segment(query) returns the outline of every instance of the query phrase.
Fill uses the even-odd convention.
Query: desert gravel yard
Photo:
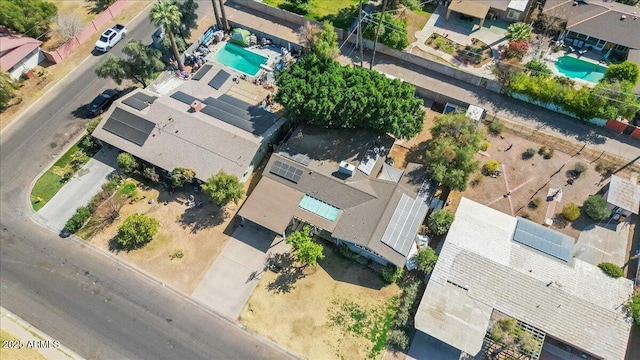
[[[402,291],[398,286],[385,283],[378,274],[369,268],[352,260],[342,258],[332,245],[323,242],[325,258],[319,261],[317,268],[299,269],[292,265],[288,255],[284,255],[279,262],[283,269],[277,274],[269,271],[263,274],[257,287],[241,313],[240,320],[250,330],[269,338],[299,356],[310,359],[381,359],[385,351],[383,337],[385,323],[395,312],[395,304]]]

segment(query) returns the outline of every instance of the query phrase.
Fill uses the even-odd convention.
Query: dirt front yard
[[[136,201],[129,200],[120,211],[121,217],[89,240],[94,244],[117,255],[121,259],[143,270],[152,276],[189,295],[194,291],[209,268],[228,240],[228,235],[231,231],[230,221],[237,208],[233,203],[228,208],[228,212],[226,216],[201,193],[189,188],[172,193],[149,188],[139,187],[135,195]],[[114,239],[118,228],[128,216],[136,213],[143,214],[158,220],[160,225],[158,234],[154,236],[153,240],[141,248],[127,252],[118,250]],[[188,196],[193,194],[196,202],[203,201],[202,207],[188,208],[187,203]],[[183,257],[179,258],[174,256],[177,251],[182,251]],[[228,232],[224,231],[229,227]]]
[[[380,344],[380,330],[385,321],[385,316],[393,312],[393,305],[401,292],[397,285],[387,285],[377,273],[365,266],[340,256],[332,245],[323,242],[325,256],[316,269],[306,269],[302,271],[292,267],[291,262],[284,261],[282,271],[278,274],[271,272],[264,273],[252,296],[241,313],[240,322],[253,331],[267,337],[296,354],[308,359],[352,359],[381,358],[384,351],[384,343]]]

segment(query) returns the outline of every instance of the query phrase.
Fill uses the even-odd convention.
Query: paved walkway
[[[24,348],[30,348],[39,353],[48,360],[64,360],[83,359],[83,358],[38,329],[4,308],[0,306],[0,327],[5,331],[18,340],[20,345]],[[17,355],[20,350],[14,350],[2,349],[9,354]],[[39,348],[36,348],[33,342],[43,345]],[[20,359],[19,355],[12,358]]]
[[[117,160],[118,150],[114,148],[108,149],[104,146],[68,183],[64,185],[56,195],[36,214],[35,218],[42,222],[46,226],[52,230],[57,232],[63,229],[67,221],[75,212],[78,207],[85,206],[93,196],[101,190],[101,186],[107,181],[109,175],[114,171],[117,166]]]
[[[228,242],[192,295],[193,298],[231,319],[236,320],[253,292],[264,270],[268,253],[274,254],[289,251],[289,247],[280,237],[276,237],[273,233],[263,228],[259,230],[248,225],[237,228]]]

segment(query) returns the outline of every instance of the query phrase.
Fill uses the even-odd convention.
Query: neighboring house
[[[441,209],[442,201],[432,199],[437,184],[427,178],[424,166],[409,163],[405,169],[398,169],[385,162],[394,141],[391,137],[378,135],[362,130],[345,131],[299,127],[287,142],[275,150],[267,164],[262,178],[238,213],[245,224],[249,221],[285,237],[287,229],[295,231],[308,223],[316,235],[340,245],[347,245],[349,249],[381,264],[391,263],[403,268],[408,260],[417,249],[416,242],[418,231],[431,205]]]
[[[637,173],[634,173],[630,179],[625,179],[616,175],[612,175],[606,197],[611,209],[617,214],[622,214],[629,217],[632,213],[638,215],[640,212],[640,184],[638,184]]]
[[[45,59],[44,55],[40,49],[41,41],[16,33],[0,27],[0,69],[10,74],[12,78],[17,80],[25,73],[32,69]]]
[[[516,218],[470,200],[463,197],[457,211],[415,317],[415,328],[474,357],[484,350],[486,335],[498,313],[517,319],[521,327],[543,343],[542,352],[551,354],[549,358],[567,359],[572,358],[622,360],[625,356],[631,325],[625,315],[623,306],[633,294],[633,282],[625,278],[611,278],[597,267],[574,257],[574,239],[570,237],[522,218]],[[538,358],[540,350],[539,346],[531,358]]]
[[[566,23],[565,29],[559,37],[566,42],[579,47],[591,47],[597,51],[601,51],[609,58],[624,60],[628,57],[632,59],[640,58],[640,8],[622,4],[613,1],[593,0],[546,0],[542,13],[549,17],[559,19]]]
[[[503,0],[499,1],[491,0],[452,0],[447,2],[447,8],[446,19],[448,20],[452,12],[480,19],[480,27],[482,27],[486,18],[495,19],[499,19],[511,22],[515,22],[524,21],[530,9],[531,0]]]
[[[204,181],[222,170],[237,177],[244,182],[267,153],[271,143],[275,141],[280,129],[287,120],[227,93],[234,85],[231,75],[216,64],[207,64],[191,78],[168,95],[161,96],[147,90],[136,90],[115,103],[112,112],[106,113],[93,134],[96,138],[131,154],[168,172],[178,167],[190,168],[195,171],[197,180]]]

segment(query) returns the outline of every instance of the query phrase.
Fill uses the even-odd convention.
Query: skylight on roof
[[[306,195],[300,200],[299,207],[314,214],[326,219],[330,221],[335,221],[339,213],[340,209],[337,208],[322,201]]]

